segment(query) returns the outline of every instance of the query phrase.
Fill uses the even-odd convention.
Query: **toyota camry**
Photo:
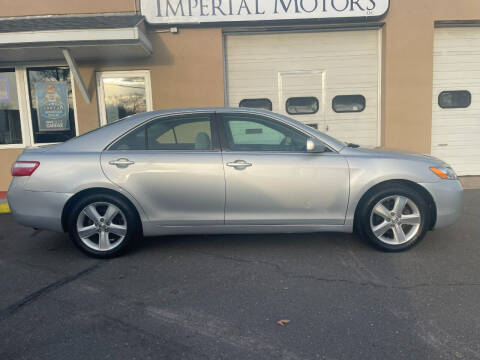
[[[344,143],[290,118],[264,110],[223,108],[204,108],[151,112],[131,116],[60,144],[26,149],[12,166],[13,179],[8,192],[8,199],[14,218],[20,223],[30,227],[68,233],[76,246],[92,257],[114,257],[135,245],[142,237],[173,234],[344,232],[355,232],[378,248],[387,251],[403,251],[416,245],[428,231],[453,224],[459,216],[462,204],[462,188],[453,170],[441,160],[425,155],[367,149]]]

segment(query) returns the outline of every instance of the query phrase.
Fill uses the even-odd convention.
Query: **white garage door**
[[[433,104],[432,129],[432,154],[452,165],[459,175],[480,175],[480,28],[464,27],[466,28],[439,28],[435,30],[434,61]]]
[[[290,116],[302,122],[313,126],[341,140],[367,146],[379,146],[379,99],[380,83],[379,29],[358,31],[265,33],[259,34],[227,34],[225,40],[227,91],[227,106],[271,107],[273,111]]]

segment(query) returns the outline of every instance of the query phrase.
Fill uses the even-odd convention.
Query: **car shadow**
[[[283,233],[273,234],[226,234],[204,235],[174,235],[150,237],[146,237],[141,240],[136,252],[141,253],[145,251],[159,250],[163,248],[173,248],[171,247],[184,248],[193,247],[197,249],[221,247],[225,249],[229,247],[234,248],[254,248],[259,250],[275,248],[279,249],[293,247],[310,249],[314,247],[319,251],[330,248],[334,248],[338,250],[354,249],[364,249],[370,247],[364,241],[354,234],[336,233],[323,233],[291,233],[287,234]]]

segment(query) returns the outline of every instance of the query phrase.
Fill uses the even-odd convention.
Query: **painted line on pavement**
[[[0,214],[9,213],[10,213],[10,209],[8,203],[4,202],[6,203],[0,203]]]

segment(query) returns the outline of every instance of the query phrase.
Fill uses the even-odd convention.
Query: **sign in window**
[[[27,71],[30,100],[31,124],[33,132],[34,143],[50,143],[63,142],[76,136],[75,125],[75,116],[74,112],[72,87],[70,75],[70,71],[68,67],[45,67],[43,68],[28,68]]]

